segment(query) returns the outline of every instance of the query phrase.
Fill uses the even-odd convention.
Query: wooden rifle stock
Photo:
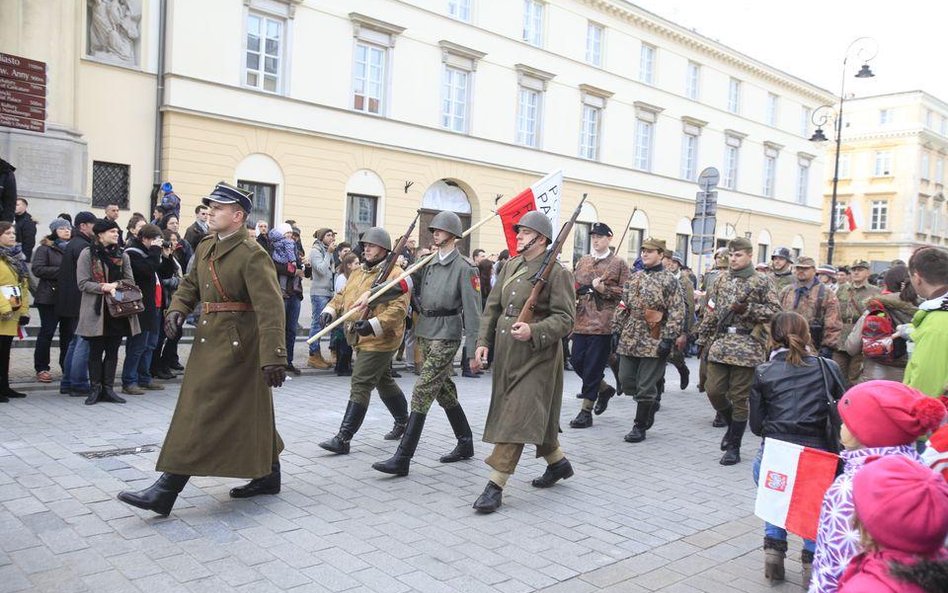
[[[557,258],[566,240],[574,225],[588,194],[584,193],[580,201],[569,220],[562,226],[551,248],[547,250],[539,270],[530,280],[534,284],[530,294],[519,314],[517,322],[529,323],[533,321],[534,310],[540,294],[550,275],[554,266],[558,265]]]
[[[404,234],[400,238],[386,259],[385,263],[379,273],[372,285],[370,290],[373,290],[385,283],[388,279],[397,262],[399,256],[404,249],[408,239],[413,232],[421,213],[419,210],[415,217]],[[366,308],[361,315],[360,320],[364,320],[369,319],[370,309]]]

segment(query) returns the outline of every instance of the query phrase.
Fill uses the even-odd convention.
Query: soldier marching
[[[816,278],[815,261],[809,257],[800,257],[794,266],[795,282],[783,289],[779,296],[779,302],[782,310],[797,312],[805,318],[810,326],[811,339],[813,346],[823,358],[832,359],[834,353],[840,346],[842,326],[839,315],[839,302],[835,293],[829,285]]]

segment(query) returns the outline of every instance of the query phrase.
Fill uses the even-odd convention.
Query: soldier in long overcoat
[[[518,317],[531,292],[531,278],[541,269],[545,252],[553,237],[553,229],[549,219],[539,211],[525,213],[515,226],[519,255],[509,260],[498,277],[484,307],[472,370],[476,371],[487,358],[488,350],[493,350],[492,385],[491,401],[483,437],[484,441],[495,445],[486,462],[492,469],[487,487],[473,505],[478,512],[492,513],[501,505],[503,488],[516,467],[526,443],[536,444],[537,457],[544,457],[548,465],[544,474],[531,482],[536,487],[548,487],[573,475],[573,469],[560,448],[558,439],[563,383],[563,363],[562,338],[572,330],[575,314],[575,296],[572,273],[556,263],[538,296],[532,323],[518,322]]]
[[[286,361],[283,302],[271,259],[245,228],[246,218],[252,207],[252,194],[221,182],[203,202],[210,208],[209,225],[211,233],[198,244],[195,265],[175,293],[165,320],[165,332],[172,339],[177,336],[186,316],[201,303],[202,309],[176,408],[157,463],[157,470],[164,472],[155,484],[139,492],[124,491],[117,496],[121,501],[166,516],[191,475],[207,475],[252,479],[248,485],[230,490],[231,497],[239,498],[280,492],[279,454],[284,446],[275,426],[271,388],[283,385]]]

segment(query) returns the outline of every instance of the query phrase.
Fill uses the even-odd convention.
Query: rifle
[[[630,227],[632,221],[637,211],[637,207],[638,206],[634,207],[622,234],[619,241],[616,246],[616,250],[617,254],[622,245],[628,231]]]
[[[588,194],[584,193],[580,201],[569,220],[563,225],[550,249],[547,250],[538,272],[529,280],[533,285],[531,292],[522,309],[517,319],[517,323],[530,323],[533,319],[534,310],[540,294],[550,275],[554,266],[558,265],[557,258],[568,235],[571,231],[580,212],[582,206]]]
[[[413,232],[421,213],[419,210],[405,233],[399,239],[393,249],[388,255],[378,275],[372,285],[370,290],[374,289],[385,283],[395,266],[400,254],[404,249],[408,239]],[[362,313],[361,320],[367,320],[371,310],[367,307]]]

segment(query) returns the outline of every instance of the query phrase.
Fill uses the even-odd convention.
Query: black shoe
[[[712,422],[712,426],[718,428],[725,427],[728,425],[727,422],[722,415],[721,412],[717,412]]]
[[[532,486],[539,488],[548,488],[552,486],[558,481],[567,479],[573,476],[574,472],[569,461],[565,457],[555,463],[548,465],[543,475],[531,481]]]
[[[631,431],[624,436],[624,441],[631,443],[636,443],[644,441],[646,438],[646,432],[645,428],[636,424]]]
[[[453,450],[439,459],[440,463],[451,463],[469,459],[474,455],[473,437],[470,427],[463,409],[460,404],[445,411],[458,443]]]
[[[740,454],[740,450],[742,442],[742,438],[746,428],[746,421],[732,420],[729,427],[730,439],[726,450],[719,463],[726,466],[735,465],[741,461]]]
[[[174,371],[184,371],[185,367],[178,362],[176,362],[169,365],[170,369]]]
[[[637,403],[636,414],[633,428],[624,438],[625,442],[636,443],[646,440],[646,430],[651,426],[650,422],[654,419],[654,403],[651,401],[642,401]]]
[[[60,395],[70,395],[72,392],[71,388],[65,387],[60,386],[59,391]]]
[[[572,420],[570,421],[569,425],[571,428],[582,429],[592,427],[593,423],[592,415],[590,411],[585,409],[581,409],[577,416]]]
[[[338,433],[330,439],[319,444],[320,447],[337,454],[348,454],[350,451],[350,441],[352,437],[360,428],[366,414],[367,408],[357,403],[350,400],[348,404]]]
[[[259,478],[255,478],[245,485],[231,489],[229,494],[231,498],[248,498],[259,495],[271,495],[278,494],[281,489],[281,474],[279,462],[272,464],[270,474]]]
[[[24,398],[28,395],[26,393],[20,392],[8,387],[2,394],[4,396],[8,398]]]
[[[469,378],[476,378],[474,379],[480,378],[478,374],[468,370],[463,370],[462,373],[462,377]]]
[[[502,505],[502,488],[493,482],[489,481],[483,492],[475,501],[473,507],[477,512],[487,514],[495,511]]]
[[[408,404],[403,394],[400,393],[397,395],[381,398],[386,407],[392,415],[394,422],[393,429],[382,437],[386,440],[400,440],[404,433],[409,417]]]
[[[606,411],[609,403],[609,400],[617,394],[617,390],[608,384],[607,389],[599,391],[593,411],[595,415],[600,415]]]
[[[98,400],[100,402],[123,404],[125,404],[126,400],[118,395],[111,386],[103,386],[100,394]]]
[[[300,376],[301,374],[301,370],[289,363],[286,367],[286,371],[296,376]]]
[[[3,395],[0,395],[0,403],[8,403],[10,399]]]
[[[400,476],[406,476],[409,472],[411,459],[414,454],[424,426],[426,415],[416,412],[411,412],[404,434],[394,455],[389,460],[373,463],[372,468],[383,473]]]
[[[680,377],[680,389],[683,390],[687,389],[690,381],[690,371],[688,367],[683,364],[678,367]]]
[[[84,402],[85,405],[93,405],[99,402],[100,400],[102,389],[101,385],[93,384]]]
[[[152,511],[162,516],[167,516],[171,511],[178,495],[187,483],[189,476],[163,473],[154,484],[143,490],[135,492],[126,491],[120,492],[117,496],[118,500],[139,508]]]
[[[732,417],[733,409],[730,405],[729,407],[719,412],[724,424],[727,428],[727,430],[721,441],[720,446],[721,451],[726,451],[732,435],[733,419]]]
[[[177,377],[167,369],[162,368],[160,369],[156,369],[150,374],[155,378],[165,380],[175,379],[173,378]]]

